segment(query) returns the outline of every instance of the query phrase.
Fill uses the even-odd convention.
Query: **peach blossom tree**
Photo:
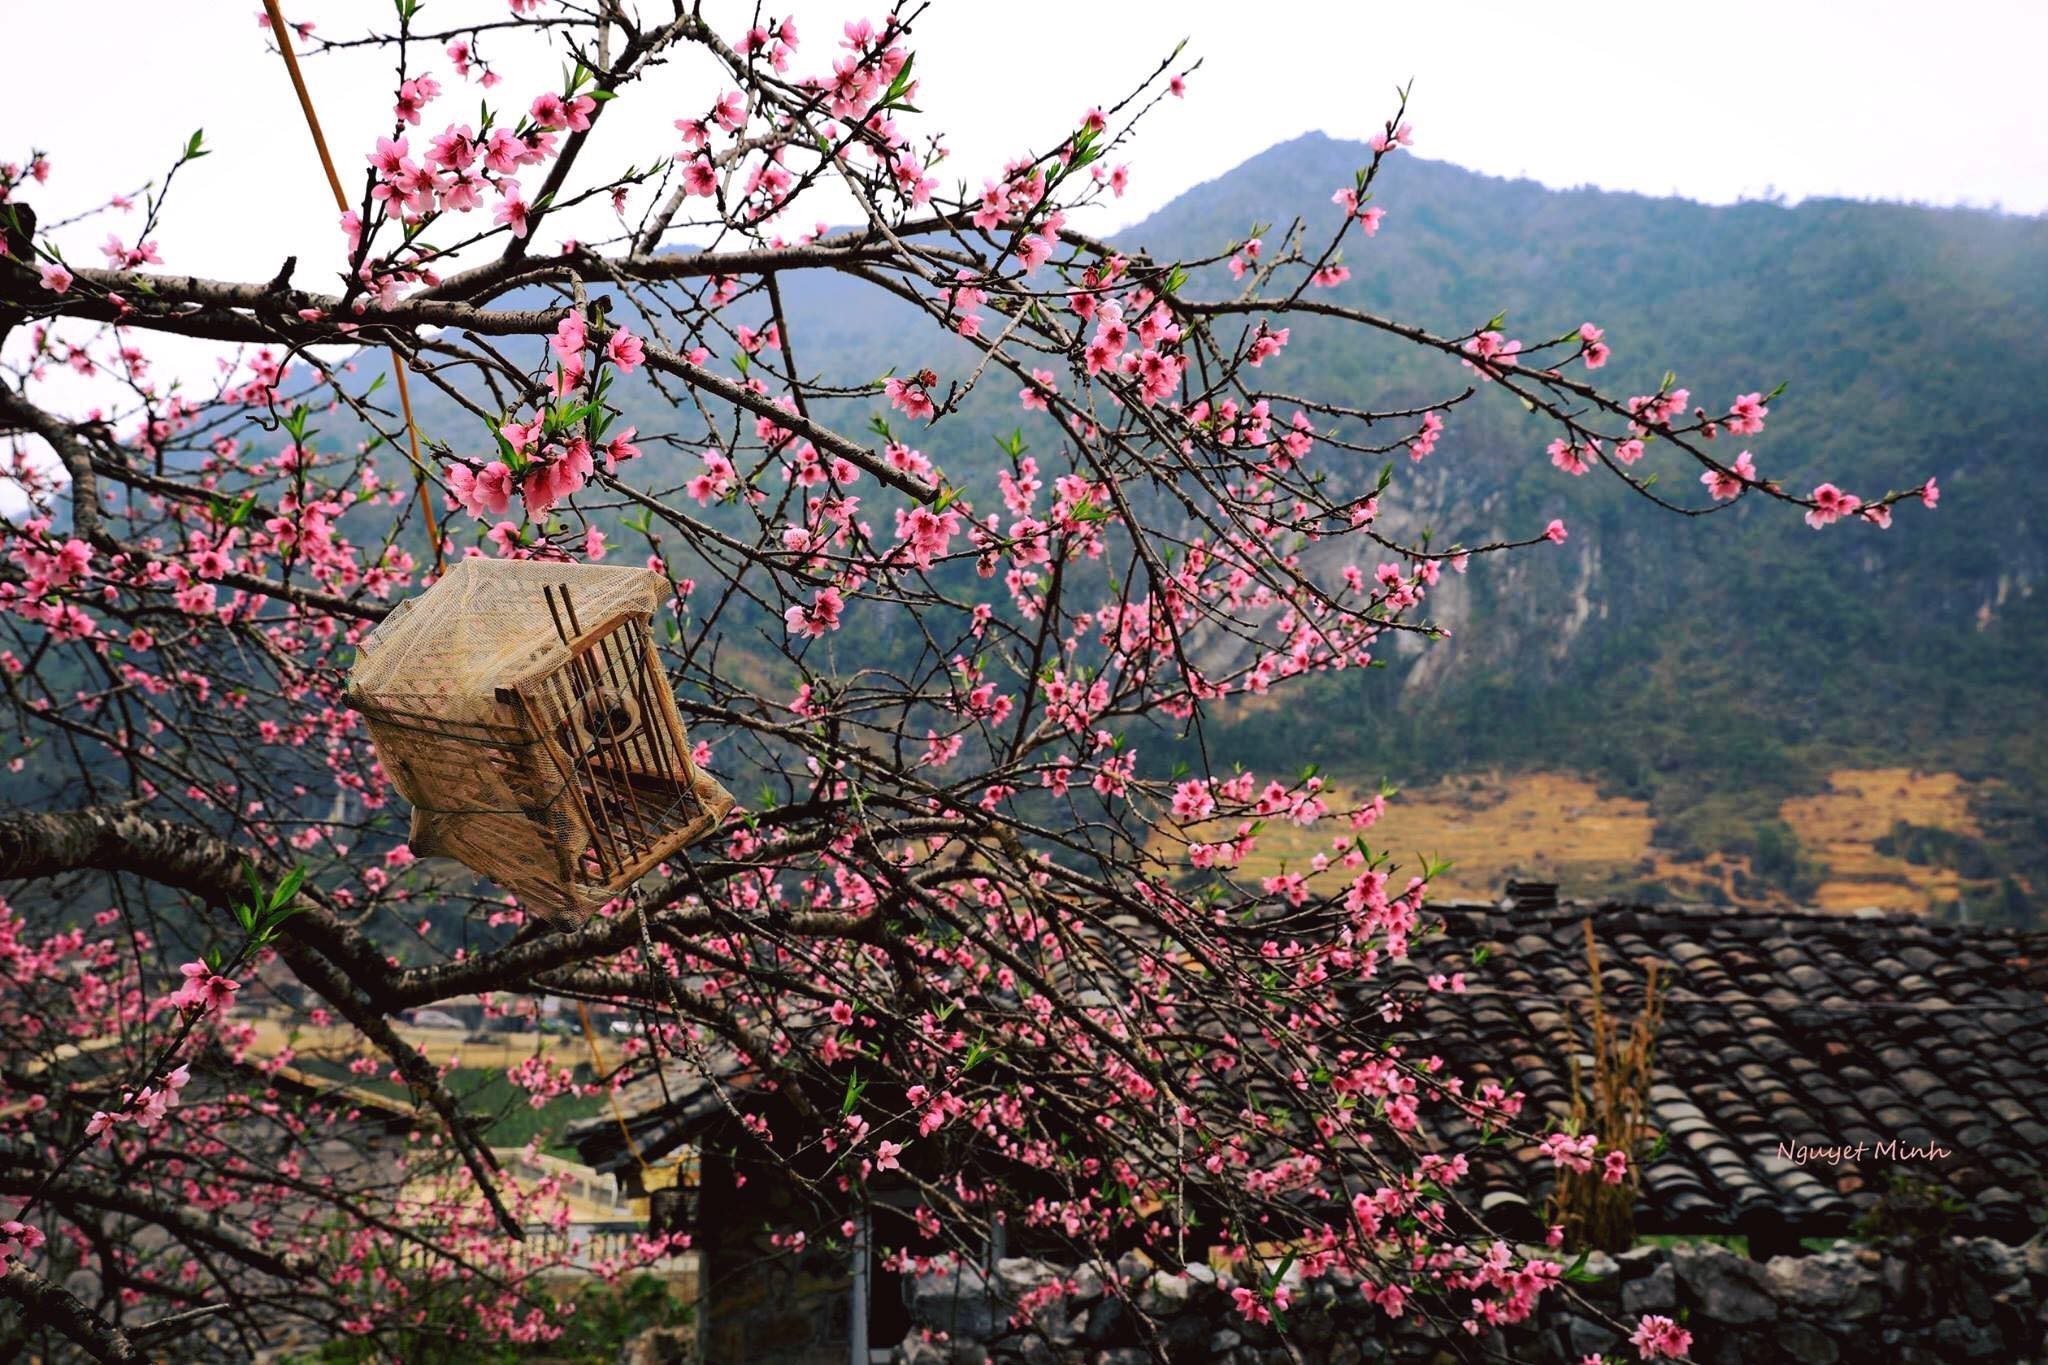
[[[1294,1268],[1358,1276],[1379,1307],[1474,1344],[1563,1287],[1572,1248],[1528,1250],[1487,1228],[1440,1116],[1573,1169],[1627,1173],[1626,1156],[1523,1109],[1506,1068],[1455,1076],[1406,1023],[1420,998],[1485,976],[1407,976],[1433,869],[1397,866],[1371,839],[1385,798],[1233,762],[1227,709],[1441,632],[1425,612],[1438,579],[1566,539],[1558,520],[1485,544],[1440,543],[1387,529],[1412,462],[1453,459],[1461,404],[1519,403],[1532,457],[1696,516],[1750,497],[1867,531],[1938,490],[1787,489],[1753,450],[1775,394],[1696,403],[1675,378],[1634,397],[1598,385],[1610,338],[1566,318],[1522,341],[1499,319],[1393,320],[1349,301],[1400,212],[1374,195],[1381,167],[1411,144],[1402,95],[1364,162],[1317,215],[1168,261],[1079,230],[1088,209],[1123,194],[1135,127],[1200,83],[1176,51],[1136,90],[1049,127],[1002,166],[958,167],[916,110],[915,6],[828,34],[747,8],[512,0],[457,23],[404,0],[356,34],[290,30],[317,94],[325,52],[374,48],[391,59],[390,122],[334,137],[340,221],[274,275],[203,279],[158,256],[164,214],[206,215],[179,177],[206,143],[180,142],[149,190],[117,197],[25,146],[0,171],[0,439],[11,492],[0,592],[9,808],[0,814],[0,1283],[21,1334],[107,1359],[237,1357],[278,1342],[349,1337],[414,1355],[555,1337],[563,1319],[532,1273],[570,1259],[617,1279],[681,1249],[656,1233],[596,1261],[539,1234],[567,1219],[560,1185],[511,1179],[448,1074],[394,1026],[404,1012],[463,997],[515,1015],[552,996],[628,1009],[649,1024],[595,1076],[536,1061],[509,1076],[538,1104],[732,1053],[778,1116],[727,1095],[751,1159],[799,1174],[827,1228],[866,1210],[883,1265],[904,1270],[983,1246],[993,1222],[1087,1262],[1138,1246],[1170,1264],[1199,1244],[1235,1254],[1238,1311],[1284,1322]],[[743,799],[729,825],[574,932],[547,933],[506,896],[407,850],[402,811],[342,691],[354,646],[452,556],[645,562],[674,585],[663,654],[702,763]],[[1437,359],[1443,392],[1425,404],[1269,384],[1296,332],[1368,332]],[[360,1034],[359,1073],[415,1106],[410,1132],[379,1144],[349,1096],[286,1087],[297,1027]],[[1261,878],[1239,868],[1278,821],[1328,833],[1313,866]],[[824,348],[791,323],[824,280],[859,345]],[[620,101],[658,108],[674,133],[638,147],[608,137]],[[164,378],[161,337],[210,347],[213,379]],[[1683,1354],[1684,1330],[1662,1320],[1617,1325],[1646,1356]],[[397,403],[390,352],[420,403]],[[500,72],[560,68],[544,88]]]

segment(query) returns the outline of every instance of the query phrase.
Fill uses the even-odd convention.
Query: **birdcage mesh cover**
[[[670,589],[663,576],[646,569],[465,558],[422,594],[406,601],[362,641],[348,689],[392,783],[413,808],[411,842],[418,854],[454,857],[556,923],[577,924],[657,861],[714,830],[733,804],[728,793],[692,763],[680,713],[653,651],[647,624]]]

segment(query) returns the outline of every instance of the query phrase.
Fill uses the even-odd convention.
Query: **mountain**
[[[1572,767],[1649,801],[1668,844],[1705,851],[1752,845],[1784,796],[1815,787],[1829,767],[1904,763],[1994,779],[2000,796],[1979,814],[1987,838],[2039,888],[2048,831],[2036,815],[2048,776],[2041,684],[2048,658],[2048,490],[2036,475],[2048,450],[2048,389],[2032,365],[2048,316],[2048,222],[1981,212],[1826,200],[1717,206],[1592,190],[1555,191],[1402,155],[1385,163],[1374,200],[1388,211],[1377,238],[1354,244],[1339,300],[1457,335],[1504,311],[1509,335],[1541,340],[1591,318],[1606,329],[1616,357],[1597,377],[1622,394],[1650,392],[1668,369],[1707,407],[1787,380],[1762,436],[1747,438],[1765,475],[1802,488],[1826,478],[1868,494],[1939,478],[1941,508],[1904,507],[1891,531],[1841,524],[1816,534],[1784,507],[1749,498],[1720,516],[1676,519],[1604,479],[1572,479],[1549,467],[1538,422],[1507,401],[1458,408],[1436,453],[1420,467],[1401,459],[1389,497],[1407,523],[1468,543],[1492,534],[1528,535],[1558,514],[1573,530],[1564,547],[1473,571],[1432,604],[1453,635],[1384,676],[1343,673],[1317,680],[1309,704],[1246,710],[1235,737],[1249,754],[1310,754],[1334,770],[1418,779],[1477,766]],[[1276,147],[1174,201],[1123,238],[1165,256],[1213,248],[1261,223],[1328,222],[1330,197],[1369,157],[1363,145],[1312,135]],[[1456,366],[1327,328],[1298,327],[1271,383],[1283,391],[1308,373],[1386,406],[1457,386]]]
[[[1414,782],[1476,768],[1569,769],[1650,804],[1660,844],[1686,855],[1745,852],[1795,896],[1810,872],[1776,815],[1782,799],[1820,788],[1835,767],[1910,766],[1960,772],[1978,794],[1971,832],[1959,840],[1901,826],[1893,834],[1928,858],[1971,861],[1981,878],[2048,895],[2048,733],[2040,713],[2048,657],[2047,385],[2035,370],[2048,312],[2048,222],[1984,212],[1830,200],[1722,206],[1500,179],[1402,154],[1384,164],[1374,200],[1388,211],[1377,237],[1350,243],[1351,279],[1328,297],[1458,336],[1504,313],[1507,334],[1537,342],[1592,319],[1606,329],[1615,357],[1597,376],[1611,393],[1651,393],[1668,369],[1707,407],[1787,381],[1761,436],[1746,439],[1765,475],[1802,489],[1827,478],[1866,496],[1939,478],[1941,508],[1903,507],[1890,532],[1855,523],[1812,532],[1786,507],[1751,497],[1712,517],[1678,519],[1604,478],[1569,479],[1548,465],[1544,426],[1498,392],[1459,406],[1429,461],[1396,460],[1387,524],[1462,542],[1531,534],[1560,515],[1571,539],[1445,579],[1429,607],[1451,638],[1392,659],[1390,670],[1321,676],[1302,703],[1224,707],[1230,754],[1253,766],[1297,768],[1305,755],[1339,775]],[[1118,241],[1165,258],[1210,255],[1262,225],[1273,243],[1297,215],[1321,233],[1333,222],[1330,195],[1370,158],[1365,146],[1313,134],[1275,147],[1179,197]],[[801,274],[783,286],[800,365],[830,381],[869,382],[890,367],[953,361],[899,305],[852,281]],[[1276,391],[1336,393],[1355,404],[1398,407],[1455,393],[1470,376],[1452,360],[1353,329],[1294,319],[1292,344],[1260,373]],[[965,483],[1019,419],[1011,387],[996,385],[931,434],[928,453]],[[1690,494],[1698,471],[1664,461],[1663,477]],[[830,415],[859,430],[875,405],[858,403]],[[671,401],[645,389],[622,400],[627,409]],[[1380,461],[1363,461],[1339,478],[1372,479]],[[1191,292],[1231,289],[1218,269]],[[649,458],[693,464],[687,450]],[[642,431],[673,425],[650,411]]]

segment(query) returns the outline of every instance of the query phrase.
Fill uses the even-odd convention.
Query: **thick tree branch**
[[[129,874],[201,897],[208,905],[231,905],[249,894],[244,868],[254,862],[259,876],[273,882],[283,874],[266,855],[252,854],[203,828],[146,814],[131,805],[48,812],[11,811],[0,815],[0,880],[35,880],[86,869]],[[376,999],[389,973],[383,958],[357,931],[342,923],[309,892],[302,893],[302,907],[287,923],[286,932],[335,962]]]
[[[21,1306],[24,1324],[32,1329],[48,1325],[96,1359],[114,1365],[131,1365],[151,1359],[120,1328],[100,1317],[69,1291],[38,1276],[19,1263],[0,1275],[0,1293]]]

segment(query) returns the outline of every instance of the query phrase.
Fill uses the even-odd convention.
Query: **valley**
[[[1363,836],[1368,846],[1412,870],[1426,857],[1450,863],[1433,892],[1441,899],[1497,899],[1509,879],[1558,882],[1566,896],[1714,902],[1763,909],[1802,905],[1841,913],[1867,908],[1948,917],[1957,903],[1982,908],[1998,898],[1998,880],[1924,855],[1927,844],[1961,847],[1983,834],[1973,808],[1992,786],[1956,774],[1890,767],[1833,770],[1820,791],[1785,799],[1758,814],[1759,822],[1788,830],[1791,842],[1757,852],[1708,854],[1667,844],[1646,800],[1606,791],[1587,775],[1561,770],[1470,773],[1404,789],[1388,802],[1386,815]],[[1255,878],[1302,868],[1319,852],[1329,852],[1335,828],[1268,822],[1241,870]],[[1895,830],[1901,823],[1919,831],[1939,831],[1952,839],[1901,840]],[[1341,873],[1333,868],[1310,880],[1337,883]],[[1338,781],[1340,792],[1361,789]]]

